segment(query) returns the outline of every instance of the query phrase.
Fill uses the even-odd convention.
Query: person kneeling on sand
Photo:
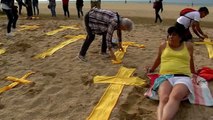
[[[93,41],[95,38],[95,34],[100,35],[102,35],[102,41],[101,50],[101,54],[106,55],[107,53],[107,46],[110,53],[111,58],[114,60],[116,60],[112,47],[112,39],[113,33],[116,29],[119,43],[118,41],[118,46],[120,50],[123,50],[121,42],[122,42],[122,34],[121,30],[127,31],[131,31],[133,28],[134,24],[131,20],[127,18],[123,18],[117,13],[109,10],[99,9],[94,7],[85,15],[85,19],[84,20],[86,28],[87,34],[86,40],[85,40],[79,53],[78,58],[82,60],[82,61],[86,61],[85,56],[88,49],[90,45]]]
[[[209,11],[207,7],[200,7],[198,11],[194,11],[186,13],[186,14],[179,17],[176,22],[175,26],[182,30],[183,31],[185,31],[185,39],[186,41],[192,39],[192,35],[189,29],[191,25],[193,31],[198,37],[202,39],[207,38],[209,37],[205,34],[203,32],[200,27],[199,22],[201,19],[202,18],[203,18],[209,14]]]
[[[158,120],[172,120],[176,114],[179,108],[180,104],[181,101],[188,96],[191,91],[192,93],[192,81],[191,79],[192,73],[195,73],[194,63],[193,56],[193,44],[190,42],[184,42],[183,32],[178,29],[175,27],[170,27],[168,30],[168,41],[165,41],[160,45],[158,55],[154,63],[154,64],[149,71],[150,72],[154,72],[154,71],[160,64],[160,77],[155,80],[153,90],[157,91],[159,96],[159,103],[157,111],[157,116]]]

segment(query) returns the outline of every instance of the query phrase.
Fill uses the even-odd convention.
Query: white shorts
[[[186,85],[190,92],[191,94],[193,89],[192,82],[192,81],[190,77],[182,76],[177,76],[179,77],[174,77],[168,78],[168,80],[172,86],[174,86],[178,84],[182,84]]]

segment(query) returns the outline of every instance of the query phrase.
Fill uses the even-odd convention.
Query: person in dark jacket
[[[80,18],[80,13],[82,17],[83,16],[83,12],[82,9],[84,5],[83,2],[85,1],[81,0],[76,0],[76,6],[78,18]]]
[[[7,31],[6,35],[9,37],[15,36],[15,35],[11,30],[11,26],[15,32],[16,27],[16,23],[18,19],[18,7],[14,5],[14,0],[1,0],[2,8],[5,13],[6,13],[8,20]]]

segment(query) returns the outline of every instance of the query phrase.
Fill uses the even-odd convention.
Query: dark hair
[[[201,12],[206,12],[204,13],[209,14],[209,11],[207,7],[200,7],[198,11]]]
[[[172,33],[177,33],[181,38],[181,42],[183,42],[184,36],[184,31],[178,28],[179,27],[171,26],[173,27],[169,27],[167,31],[167,32],[170,36]]]

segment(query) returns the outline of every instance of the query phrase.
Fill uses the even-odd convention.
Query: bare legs
[[[172,120],[177,112],[179,108],[180,103],[184,97],[188,95],[189,93],[188,87],[183,84],[178,84],[173,87],[172,86],[168,81],[164,81],[160,86],[158,91],[159,93],[159,99],[160,99],[158,108],[157,112],[158,120]]]

